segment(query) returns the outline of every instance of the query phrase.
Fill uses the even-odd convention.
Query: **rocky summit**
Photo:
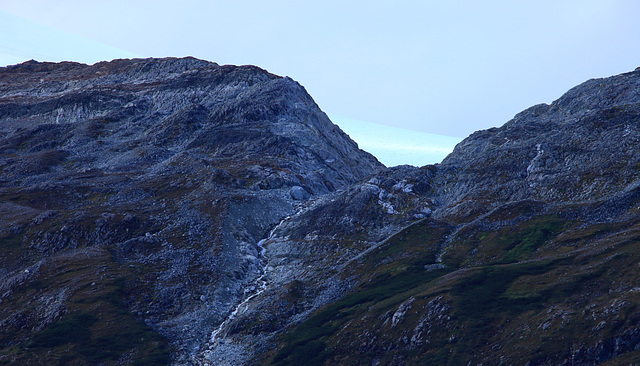
[[[298,83],[252,66],[224,66],[191,58],[119,60],[94,64],[27,62],[0,70],[0,364],[171,365],[615,365],[640,364],[640,120],[640,71],[584,82],[551,104],[528,108],[499,128],[476,132],[460,143],[440,165],[384,167],[333,124]]]

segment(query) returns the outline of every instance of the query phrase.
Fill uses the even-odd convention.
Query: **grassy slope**
[[[151,268],[133,267],[117,262],[113,255],[115,248],[109,245],[99,245],[93,241],[106,240],[102,233],[115,236],[124,234],[138,235],[148,229],[144,224],[126,224],[122,214],[114,215],[116,229],[97,227],[102,213],[99,207],[94,212],[84,211],[79,219],[76,210],[60,210],[40,221],[31,219],[31,215],[26,215],[24,220],[16,222],[11,230],[0,231],[0,258],[7,273],[15,273],[3,287],[3,293],[0,297],[0,317],[3,321],[0,337],[0,364],[93,365],[98,364],[113,365],[117,364],[146,365],[166,364],[169,359],[168,341],[153,330],[128,310],[125,300],[131,297],[135,284]],[[17,191],[5,190],[2,198],[7,202],[39,208],[43,205],[55,208],[60,208],[52,199],[57,194],[46,191]],[[60,247],[42,247],[43,238],[49,238],[51,243],[59,243]]]
[[[424,266],[434,262],[436,252],[451,229],[447,224],[426,220],[418,223],[392,238],[386,245],[373,252],[350,270],[360,278],[360,286],[348,296],[315,312],[310,319],[291,330],[281,338],[282,346],[265,364],[283,365],[308,364],[370,364],[374,361],[385,363],[462,365],[468,363],[547,364],[559,362],[581,349],[583,357],[595,357],[602,362],[618,354],[587,355],[596,344],[611,342],[614,337],[636,328],[640,321],[637,264],[640,260],[640,217],[633,212],[614,223],[581,224],[572,214],[583,207],[542,208],[539,204],[523,203],[511,206],[459,231],[448,247],[444,260],[447,268],[427,271]],[[623,360],[636,360],[640,355],[637,351],[622,354]]]
[[[143,365],[166,364],[168,360],[168,345],[166,339],[154,332],[127,310],[123,301],[125,292],[134,275],[128,268],[124,268],[111,260],[107,252],[96,250],[77,250],[59,256],[40,267],[37,278],[14,289],[12,303],[1,310],[5,316],[12,312],[18,315],[21,321],[4,327],[0,340],[0,364],[33,364],[64,365],[68,364],[83,365],[104,364],[108,365],[121,364]],[[55,301],[64,302],[64,306],[56,317],[41,330],[37,329],[44,314],[41,307],[51,307]]]

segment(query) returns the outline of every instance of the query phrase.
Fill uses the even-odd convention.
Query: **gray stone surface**
[[[293,186],[290,190],[290,195],[294,200],[301,201],[308,199],[310,195],[309,194],[303,187],[297,186]]]

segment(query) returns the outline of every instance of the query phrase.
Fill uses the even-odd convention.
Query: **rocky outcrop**
[[[628,191],[638,186],[638,169],[640,162],[637,147],[640,137],[640,103],[638,70],[630,73],[604,79],[591,80],[572,89],[550,105],[540,104],[521,112],[502,127],[476,132],[456,146],[455,151],[442,162],[442,194],[441,201],[451,207],[446,212],[457,210],[476,211],[493,203],[529,199],[536,199],[551,202],[593,201],[624,191]]]

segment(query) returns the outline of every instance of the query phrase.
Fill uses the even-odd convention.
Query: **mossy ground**
[[[4,327],[0,341],[0,364],[94,365],[98,364],[111,365],[119,364],[144,365],[166,364],[169,360],[169,349],[167,340],[152,330],[127,310],[123,300],[133,276],[130,272],[109,259],[110,255],[104,251],[80,250],[63,258],[55,259],[40,267],[37,279],[26,283],[13,293],[14,304],[2,308],[5,317],[11,312],[20,312],[20,321]],[[52,310],[53,319],[44,322],[45,313],[42,308],[55,308],[63,302],[57,311]],[[40,331],[32,332],[36,328],[42,323],[46,324]]]
[[[147,365],[166,364],[169,360],[169,342],[150,328],[139,318],[130,312],[126,300],[132,297],[132,293],[145,272],[144,266],[130,267],[113,256],[118,250],[108,243],[127,237],[138,236],[149,230],[149,223],[139,220],[125,220],[126,213],[111,214],[105,212],[98,206],[86,211],[63,209],[75,195],[97,197],[101,194],[98,190],[91,191],[79,189],[64,198],[57,192],[34,190],[5,189],[1,197],[15,206],[13,210],[40,210],[43,216],[31,212],[22,219],[16,219],[12,229],[0,232],[0,255],[4,270],[11,274],[1,300],[0,317],[4,321],[0,335],[0,364],[84,365],[113,364]],[[104,213],[112,221],[104,220]]]

